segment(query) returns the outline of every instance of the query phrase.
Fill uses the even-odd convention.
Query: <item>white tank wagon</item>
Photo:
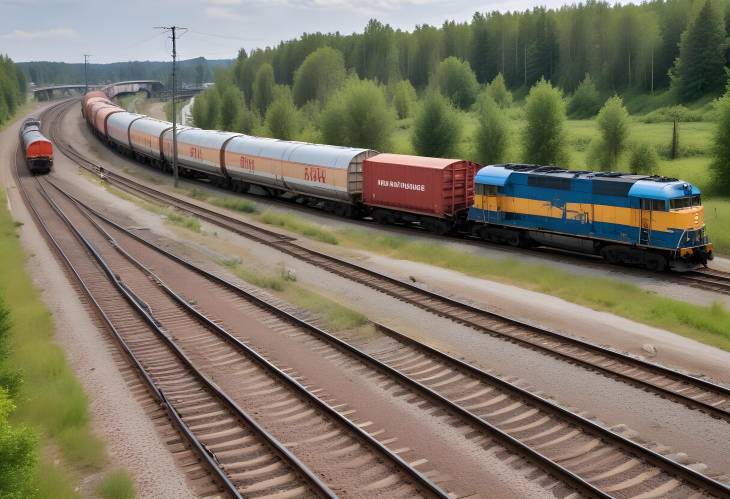
[[[136,120],[144,118],[144,115],[126,112],[119,112],[110,115],[107,120],[107,137],[112,143],[126,149],[131,149],[129,136],[131,124]]]
[[[179,166],[208,176],[215,182],[220,183],[226,179],[225,168],[223,164],[223,152],[225,144],[231,139],[241,135],[236,133],[220,131],[206,130],[190,127],[179,127],[177,133],[177,153]],[[172,127],[164,131],[162,136],[163,148],[163,153],[167,162],[172,164]]]
[[[248,136],[237,136],[226,142],[223,154],[225,171],[234,183],[240,183],[242,188],[236,190],[247,190],[247,184],[254,184],[281,191],[342,203],[353,204],[360,201],[362,193],[362,173],[364,160],[378,152],[366,149],[314,144]]]

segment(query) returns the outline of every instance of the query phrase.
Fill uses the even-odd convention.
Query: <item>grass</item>
[[[25,269],[25,256],[16,232],[17,226],[7,210],[4,193],[0,193],[0,293],[11,313],[11,351],[8,360],[9,367],[20,371],[23,380],[17,399],[17,409],[13,415],[13,420],[31,425],[43,438],[42,443],[59,449],[63,462],[74,470],[71,477],[57,466],[42,459],[35,470],[35,485],[38,491],[58,491],[60,496],[67,489],[75,474],[83,471],[100,469],[106,461],[103,442],[93,434],[90,425],[87,398],[82,387],[67,364],[63,349],[53,340],[54,326],[53,317],[45,306]]]
[[[132,499],[135,495],[134,484],[126,471],[122,470],[116,470],[107,474],[103,480],[99,485],[97,489],[100,496],[106,499]]]
[[[368,324],[367,317],[335,301],[296,284],[295,279],[284,267],[280,267],[276,273],[270,273],[252,270],[249,266],[244,266],[241,259],[234,258],[220,262],[243,280],[255,286],[263,288],[273,292],[277,296],[300,308],[308,310],[318,315],[323,319],[328,330],[335,332],[360,329]]]
[[[201,233],[201,225],[199,219],[192,217],[180,214],[171,210],[166,210],[166,223],[179,226],[197,233]]]
[[[709,236],[715,247],[715,251],[720,254],[730,254],[730,215],[730,199],[726,198],[713,198],[704,201],[705,209],[705,219]]]
[[[227,196],[219,197],[221,196],[216,196],[210,199],[211,204],[227,209],[243,213],[256,213],[258,210],[255,203],[244,199]]]
[[[332,231],[315,224],[304,221],[296,215],[271,211],[264,211],[258,218],[258,220],[268,225],[277,226],[327,244],[338,245],[339,241]]]

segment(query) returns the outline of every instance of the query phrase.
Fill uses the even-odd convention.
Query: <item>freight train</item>
[[[654,176],[575,171],[549,166],[511,164],[480,167],[471,161],[379,153],[373,150],[289,141],[181,126],[177,133],[179,174],[186,177],[203,179],[236,192],[248,192],[253,185],[272,196],[288,197],[342,216],[373,219],[380,223],[416,224],[437,234],[456,232],[514,246],[549,246],[600,255],[610,262],[637,265],[658,271],[670,267],[681,271],[706,264],[713,256],[713,248],[706,235],[700,193],[696,186],[674,179]],[[170,172],[172,151],[172,124],[121,109],[100,92],[87,93],[82,102],[82,113],[94,134],[116,150]]]
[[[31,173],[48,173],[52,169],[53,163],[53,144],[41,133],[41,121],[35,118],[27,118],[21,125],[19,135],[21,145],[22,144],[25,161]]]

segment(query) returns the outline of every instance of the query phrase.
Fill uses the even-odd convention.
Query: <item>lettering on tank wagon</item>
[[[326,169],[321,168],[317,167],[305,167],[304,172],[304,180],[309,181],[322,183],[326,183]]]
[[[255,171],[255,167],[254,160],[245,156],[241,155],[240,157],[239,155],[239,165],[242,169],[247,170],[251,172]]]
[[[203,159],[202,148],[195,146],[191,146],[190,149],[190,157],[194,158],[195,159],[201,160]]]
[[[415,191],[425,192],[426,188],[425,184],[420,184],[410,183],[393,180],[378,179],[377,183],[379,187],[393,188],[397,189]]]

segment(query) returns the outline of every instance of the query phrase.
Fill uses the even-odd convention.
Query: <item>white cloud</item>
[[[241,0],[203,0],[203,4],[217,6],[230,6],[239,5],[241,4]]]
[[[5,39],[31,40],[42,39],[67,38],[72,38],[77,36],[77,33],[72,28],[53,28],[53,29],[33,31],[15,30],[9,33],[4,34],[0,36]]]

